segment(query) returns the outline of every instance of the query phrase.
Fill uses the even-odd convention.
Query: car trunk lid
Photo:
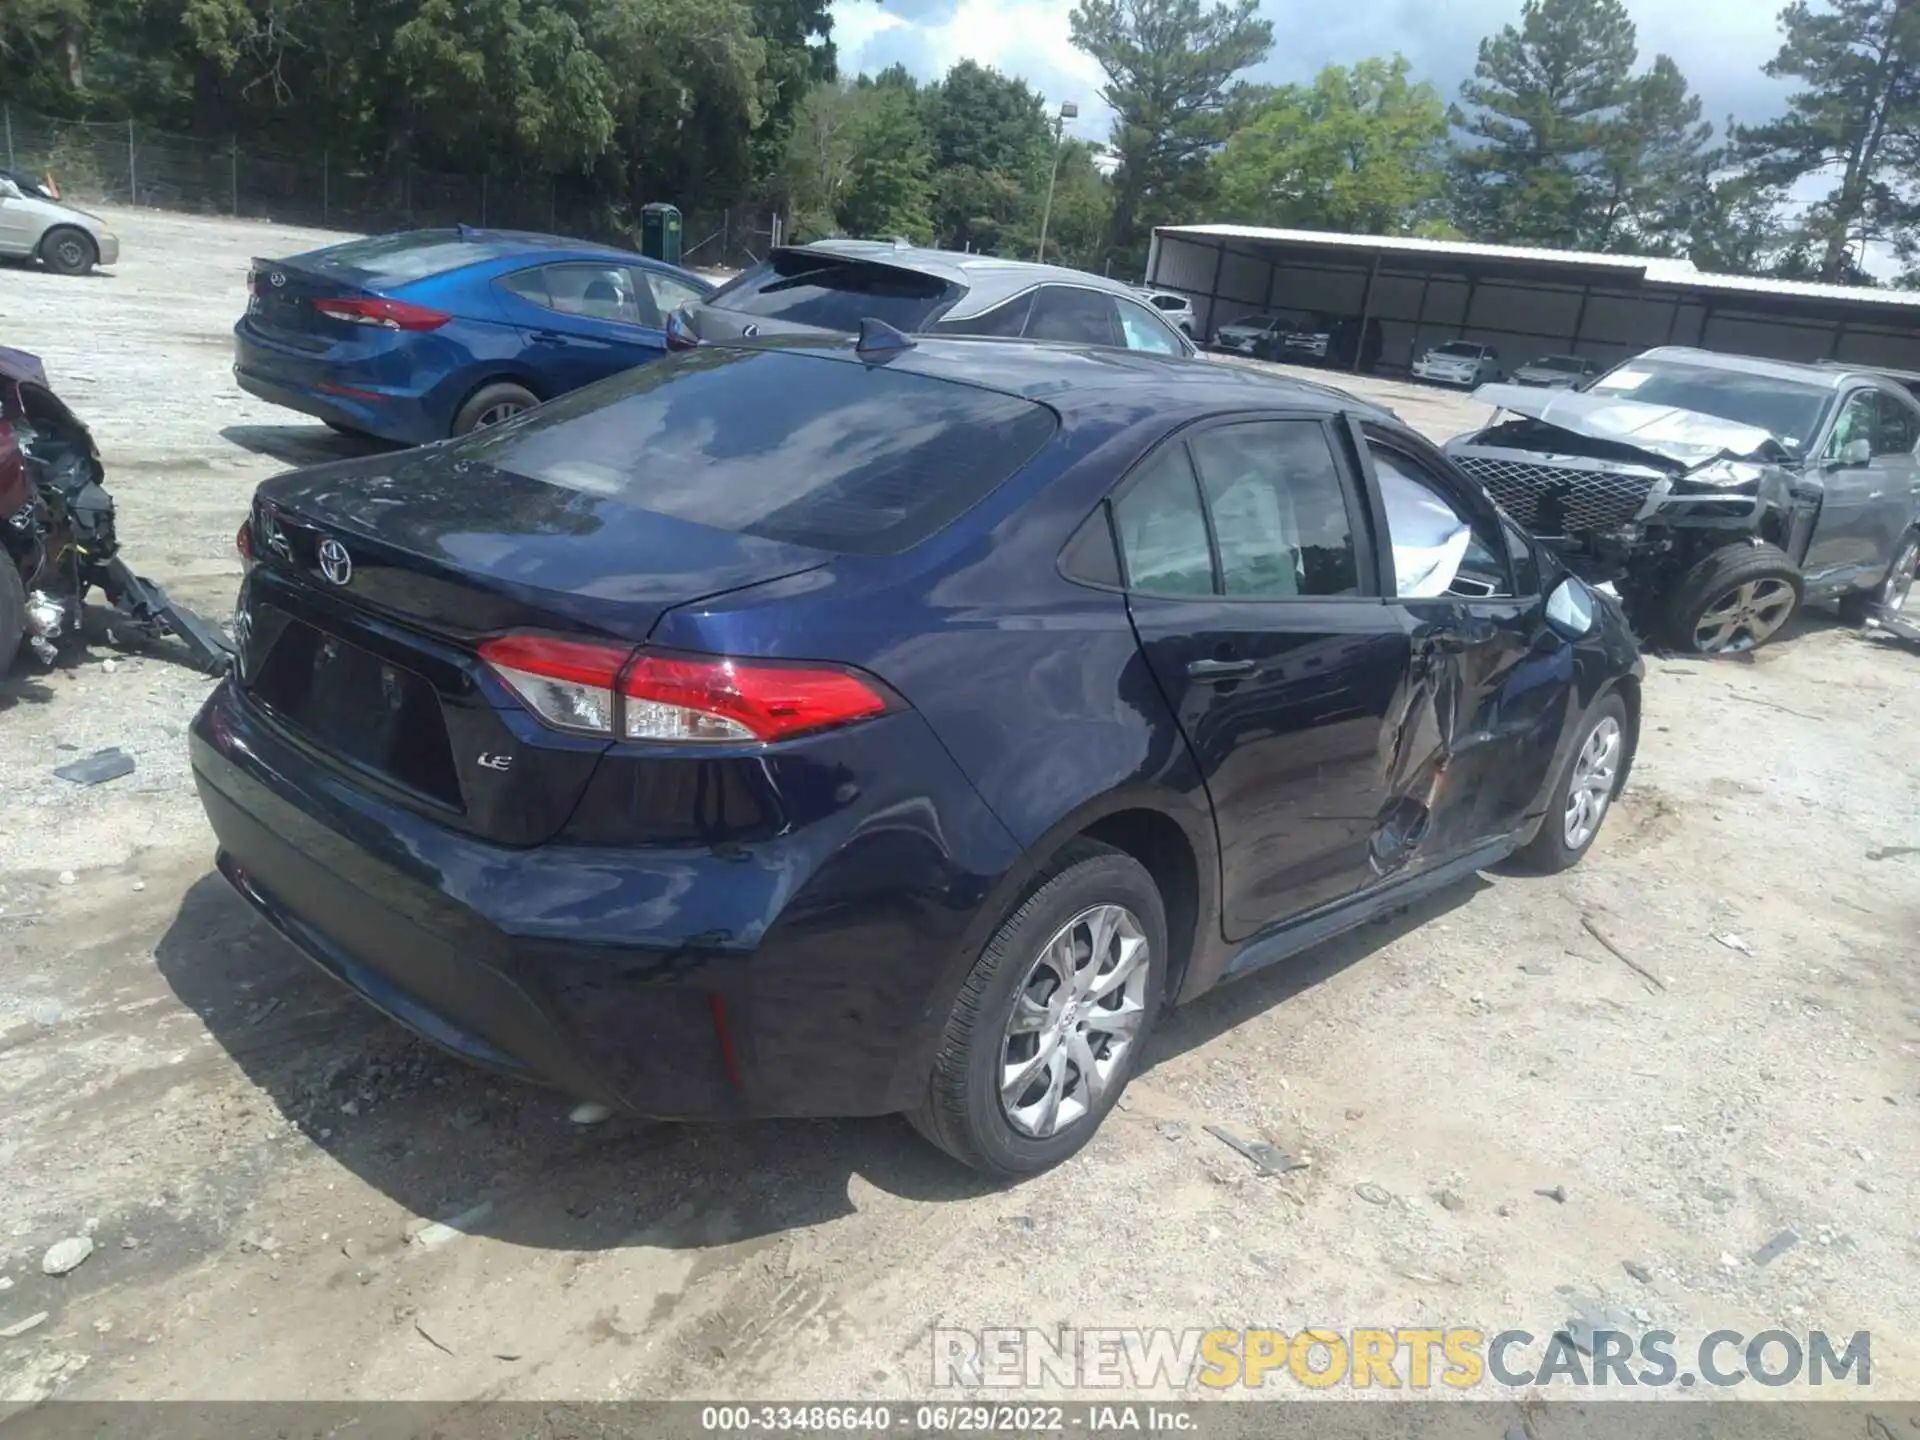
[[[668,607],[814,568],[827,558],[815,550],[681,520],[477,463],[437,467],[430,452],[415,451],[298,472],[262,487],[252,516],[254,563],[242,594],[240,685],[321,763],[445,824],[509,844],[539,844],[563,827],[610,739],[559,731],[540,724],[478,655],[483,639],[506,632],[558,634],[636,647]]]

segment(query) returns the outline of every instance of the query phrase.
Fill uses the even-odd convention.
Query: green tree
[[[1001,250],[1009,233],[1035,201],[1029,176],[1042,157],[1051,160],[1052,135],[1042,99],[1025,83],[968,60],[956,64],[941,81],[922,92],[930,155],[933,229],[939,243],[955,249]]]
[[[1274,40],[1272,24],[1258,15],[1258,0],[1223,0],[1204,10],[1199,0],[1080,0],[1069,16],[1073,43],[1097,61],[1107,77],[1100,96],[1115,113],[1111,147],[1118,155],[1107,251],[1114,264],[1136,274],[1144,259],[1147,235],[1154,224],[1195,214],[1209,187],[1208,154],[1225,139],[1236,74],[1266,58]]]
[[[1802,81],[1780,119],[1740,130],[1737,145],[1760,182],[1781,188],[1815,175],[1836,177],[1831,192],[1805,215],[1800,232],[1816,278],[1839,282],[1858,270],[1858,258],[1872,241],[1909,236],[1920,219],[1920,0],[1824,0],[1819,7],[1797,0],[1780,13],[1784,42],[1765,70],[1771,76]]]
[[[1732,171],[1706,184],[1689,226],[1687,257],[1700,269],[1716,273],[1756,275],[1770,274],[1789,244],[1789,232],[1782,218],[1783,196],[1779,190],[1760,183],[1744,172]]]
[[[1696,217],[1708,200],[1713,126],[1702,121],[1702,105],[1671,58],[1660,54],[1646,73],[1627,82],[1619,116],[1605,129],[1599,161],[1599,201],[1582,241],[1591,248],[1663,255],[1679,254],[1686,248]]]
[[[1102,273],[1109,265],[1108,248],[1115,189],[1098,165],[1099,146],[1069,138],[1061,146],[1047,233],[1047,258],[1050,263]],[[1036,255],[1043,198],[1053,158],[1051,147],[1036,158],[1023,186],[1028,201],[1002,236],[999,253],[1028,259]]]
[[[931,235],[929,160],[926,135],[911,87],[883,80],[852,84],[835,82],[818,86],[802,104],[788,148],[784,185],[796,239],[842,234],[878,238],[905,237],[926,240]]]
[[[1248,223],[1393,234],[1417,233],[1435,224],[1445,177],[1447,120],[1444,102],[1430,84],[1411,82],[1408,60],[1398,54],[1389,59],[1364,59],[1351,68],[1326,66],[1310,87],[1286,86],[1271,92],[1260,109],[1213,160],[1223,217]]]
[[[1452,121],[1470,137],[1455,153],[1455,206],[1463,228],[1476,238],[1570,248],[1579,246],[1587,230],[1599,157],[1628,89],[1636,54],[1635,30],[1620,0],[1524,0],[1519,27],[1510,25],[1480,43],[1474,76],[1460,88],[1467,110],[1455,109]]]

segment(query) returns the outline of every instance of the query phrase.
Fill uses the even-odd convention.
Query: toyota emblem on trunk
[[[318,548],[319,565],[324,578],[334,585],[345,586],[351,581],[353,568],[351,558],[345,547],[336,538],[323,539]]]

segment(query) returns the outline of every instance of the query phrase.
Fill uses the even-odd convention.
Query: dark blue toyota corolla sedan
[[[619,250],[551,236],[464,228],[413,230],[347,242],[280,260],[255,260],[250,270],[248,309],[235,326],[235,378],[240,387],[263,399],[321,419],[336,428],[403,443],[427,443],[497,423],[533,405],[666,354],[666,317],[712,293],[711,283],[690,272]]]
[[[393,1017],[470,1060],[655,1117],[910,1115],[928,1137],[966,1163],[1008,1177],[1053,1165],[1084,1143],[1123,1089],[1158,1012],[1508,856],[1553,871],[1582,857],[1629,772],[1640,727],[1640,660],[1617,606],[1562,572],[1435,449],[1385,412],[1334,391],[1188,359],[988,340],[907,338],[870,324],[864,337],[705,347],[591,387],[461,442],[295,471],[262,486],[248,521],[238,663],[195,722],[192,760],[227,879],[309,957]]]

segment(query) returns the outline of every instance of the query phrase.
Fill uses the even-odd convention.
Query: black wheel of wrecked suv
[[[1706,654],[1737,653],[1754,649],[1776,636],[1800,606],[1803,594],[1802,575],[1786,554],[1771,544],[1732,545],[1711,552],[1686,572],[1668,593],[1663,607],[1667,642],[1684,652]]]
[[[909,1118],[929,1140],[975,1169],[1009,1180],[1037,1173],[1067,1159],[1089,1140],[1133,1073],[1164,983],[1167,942],[1163,901],[1148,871],[1130,856],[1094,842],[1078,840],[1060,853],[987,943],[954,1004],[941,1040],[925,1101]]]

